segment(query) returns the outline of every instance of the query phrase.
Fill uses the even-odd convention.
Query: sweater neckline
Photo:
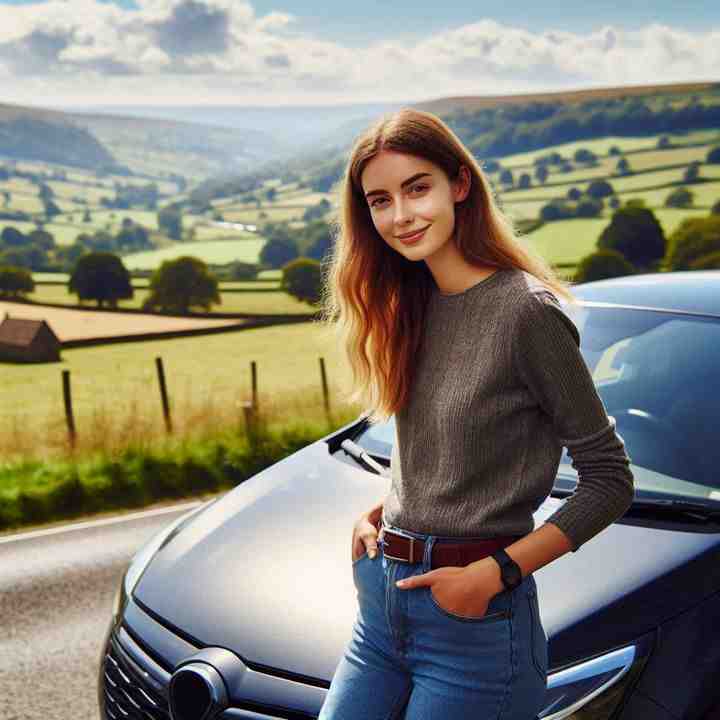
[[[505,268],[497,268],[492,274],[486,277],[462,291],[446,294],[440,292],[439,288],[435,284],[435,295],[438,301],[442,304],[449,304],[462,299],[467,296],[476,292],[482,287],[486,287],[496,281],[498,276],[502,274]]]

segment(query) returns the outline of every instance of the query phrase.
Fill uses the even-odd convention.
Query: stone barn
[[[19,362],[41,362],[60,361],[61,344],[58,338],[45,320],[41,320],[22,318],[11,318],[7,313],[0,323],[0,362],[6,361]]]

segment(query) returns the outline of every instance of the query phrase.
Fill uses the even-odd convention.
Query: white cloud
[[[0,69],[6,101],[36,100],[39,87],[53,95],[51,102],[94,102],[99,94],[117,91],[118,101],[141,100],[151,94],[157,102],[170,102],[201,90],[205,102],[276,100],[315,102],[386,100],[410,101],[459,94],[491,94],[588,86],[699,80],[710,79],[720,74],[720,33],[679,30],[656,23],[631,31],[609,24],[583,35],[555,29],[535,33],[484,19],[429,36],[416,43],[386,41],[360,49],[291,31],[295,17],[275,11],[258,18],[248,0],[138,0],[139,9],[128,9],[95,0],[52,0],[28,5],[1,5],[3,21],[0,27]]]

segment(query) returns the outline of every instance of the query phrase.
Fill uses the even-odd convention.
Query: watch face
[[[512,587],[516,587],[518,585],[522,582],[522,575],[521,571],[519,567],[516,563],[511,563],[506,565],[503,569],[503,576],[507,578],[508,582]]]

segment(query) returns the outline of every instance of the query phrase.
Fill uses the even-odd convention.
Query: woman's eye
[[[429,188],[428,184],[418,184],[411,187],[411,191],[421,191]],[[380,198],[373,201],[370,205],[370,207],[376,207],[377,203],[387,199],[388,198]]]

